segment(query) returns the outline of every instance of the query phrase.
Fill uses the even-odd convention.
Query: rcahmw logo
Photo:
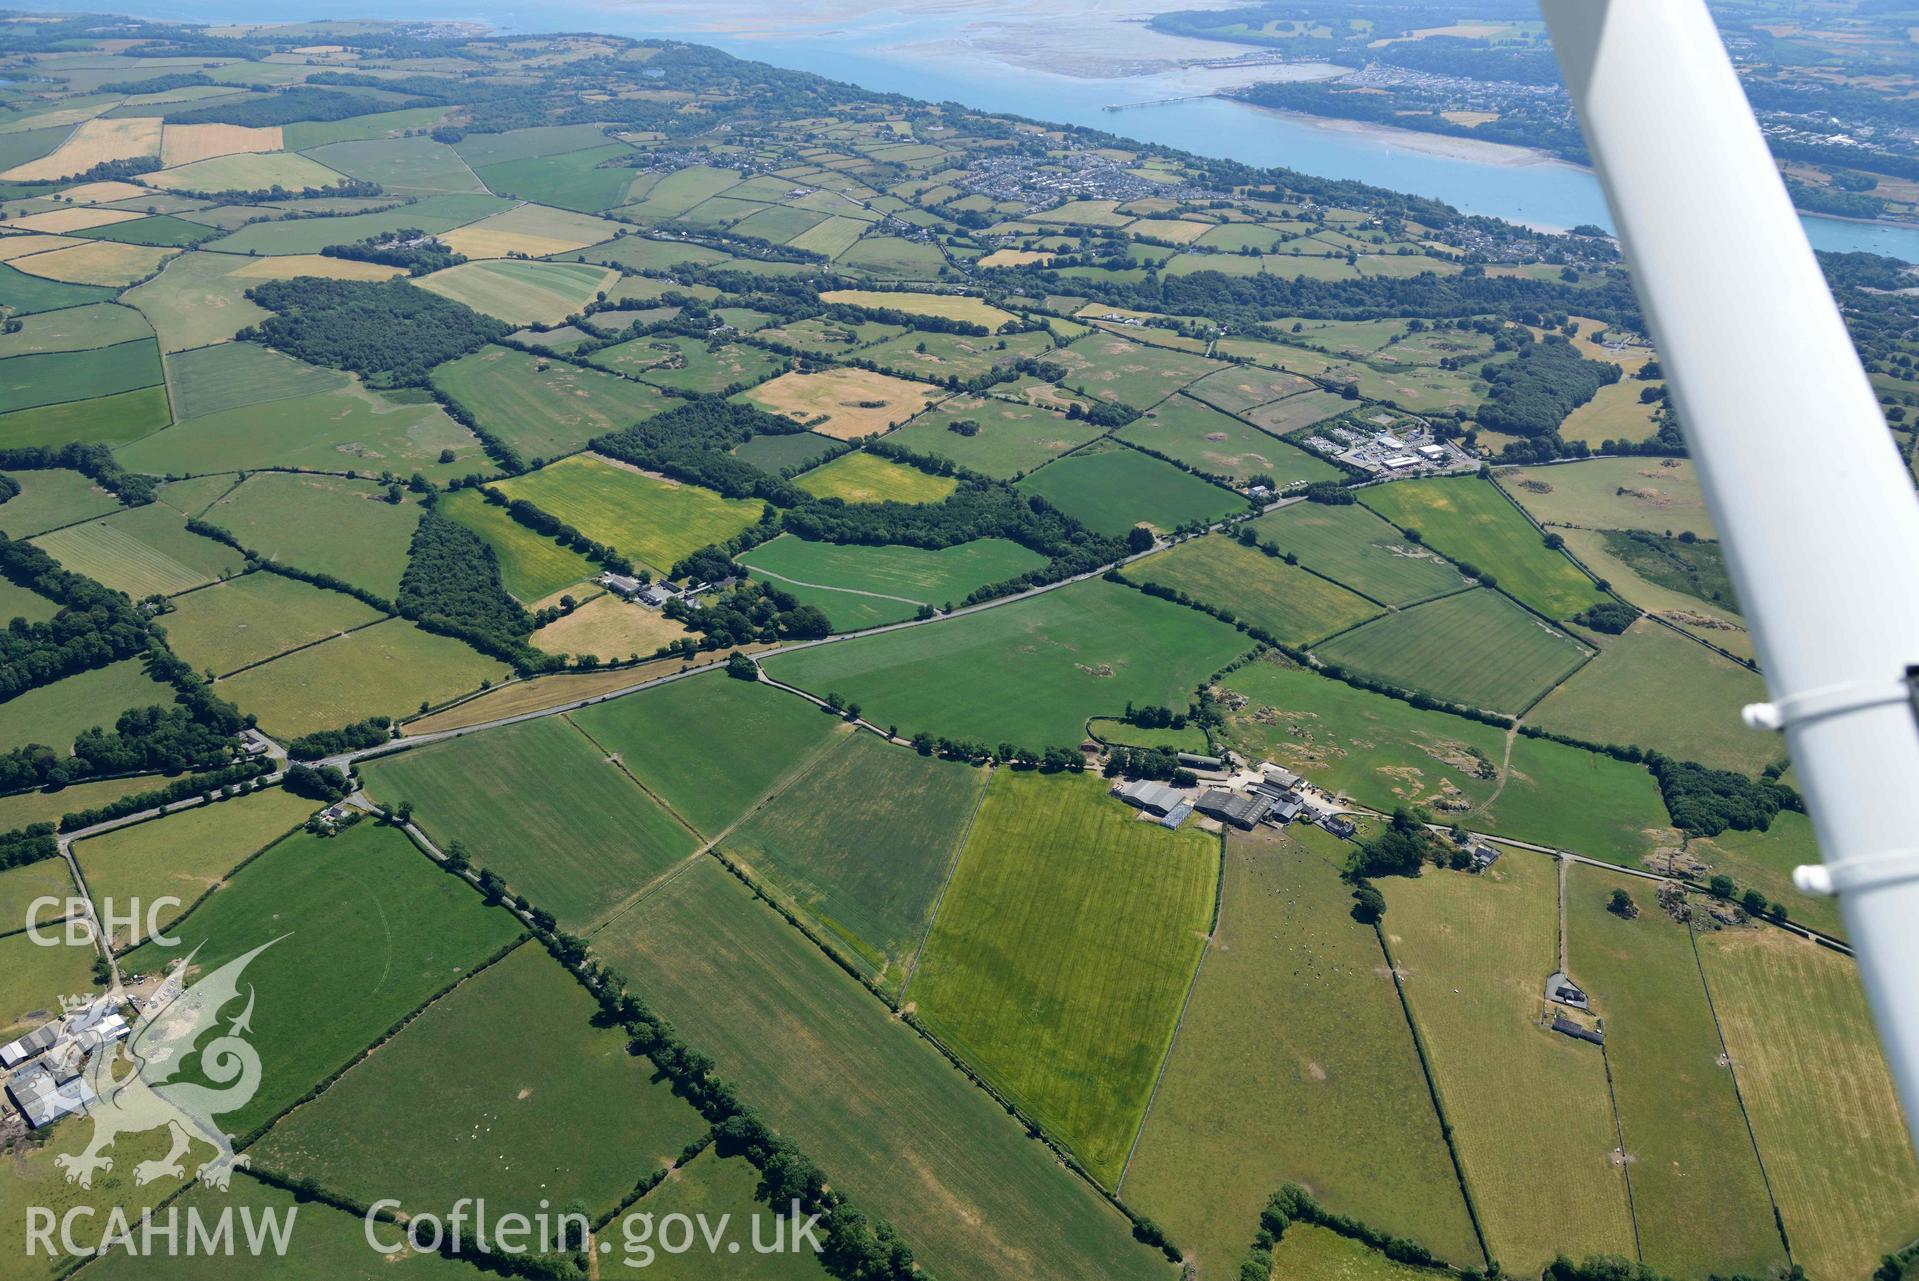
[[[113,1169],[111,1150],[121,1136],[163,1129],[171,1145],[164,1156],[139,1162],[132,1170],[135,1185],[188,1176],[186,1158],[204,1145],[213,1151],[192,1173],[207,1188],[226,1190],[233,1170],[249,1164],[215,1118],[249,1104],[261,1084],[261,1060],[248,1039],[257,994],[246,985],[243,1007],[222,1026],[222,1011],[242,997],[243,971],[278,938],[222,964],[189,987],[183,982],[199,950],[176,962],[129,1029],[117,1012],[125,993],[70,1004],[67,1015],[4,1049],[31,1059],[15,1070],[6,1087],[38,1126],[79,1111],[92,1121],[92,1136],[82,1151],[58,1153],[54,1159],[69,1183],[90,1189],[96,1175]],[[131,1217],[124,1208],[80,1205],[59,1214],[45,1206],[27,1207],[27,1251],[85,1255],[114,1247],[140,1253],[284,1252],[297,1212],[240,1207],[235,1233],[235,1206],[211,1213],[194,1206]],[[179,1079],[189,1058],[197,1062],[196,1080]],[[96,1227],[103,1231],[97,1246],[85,1243]]]

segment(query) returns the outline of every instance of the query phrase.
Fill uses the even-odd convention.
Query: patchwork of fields
[[[863,91],[675,42],[363,22],[101,25],[98,15],[0,14],[0,454],[0,1042],[50,1022],[74,993],[107,992],[135,1020],[173,965],[244,1054],[134,1039],[131,1056],[206,1090],[247,1072],[217,1124],[249,1162],[225,1192],[190,1184],[207,1144],[125,1132],[87,1185],[68,1168],[91,1123],[15,1119],[27,1075],[0,1067],[0,1275],[71,1276],[27,1250],[28,1206],[299,1211],[288,1278],[614,1276],[630,1236],[696,1211],[789,1226],[840,1197],[828,1256],[661,1252],[652,1270],[682,1278],[1434,1281],[1417,1248],[1470,1277],[1605,1253],[1659,1281],[1863,1278],[1919,1233],[1919,1175],[1834,902],[1799,893],[1791,869],[1821,856],[1779,743],[1737,725],[1764,682],[1692,463],[1581,445],[1672,436],[1661,382],[1610,244],[1468,220],[1432,202]],[[479,1196],[490,1214],[576,1211],[598,1222],[589,1252],[519,1261],[487,1244],[370,1255],[350,1209],[387,1196],[416,1224]],[[1907,454],[1912,305],[1860,254],[1831,275]],[[1350,840],[1307,822],[1239,829],[1206,793],[1272,761],[1357,822]],[[1346,446],[1442,438],[1497,472],[1359,480]],[[1539,356],[1619,363],[1628,375],[1527,437],[1499,432],[1557,402],[1527,378]],[[257,1260],[139,1258],[115,1249],[85,1275],[251,1278]],[[1340,1220],[1292,1223],[1249,1261],[1268,1196],[1295,1183]],[[1398,809],[1434,833],[1410,876],[1371,867]],[[88,895],[99,944],[38,947],[26,931]],[[1467,45],[1535,38],[1466,23],[1407,33]],[[201,983],[259,948],[230,1004]],[[1542,986],[1563,969],[1592,1005],[1571,1015]],[[1750,890],[1821,943],[1733,907]]]

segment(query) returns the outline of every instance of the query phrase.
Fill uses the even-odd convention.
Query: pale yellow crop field
[[[171,167],[231,154],[271,152],[283,149],[282,129],[278,126],[252,127],[227,124],[167,125],[163,134],[160,153],[163,165]]]
[[[838,368],[809,373],[789,372],[749,390],[743,397],[765,409],[811,425],[810,429],[818,434],[844,440],[879,434],[904,423],[945,394],[941,389],[862,369]],[[822,415],[826,421],[812,423]]]
[[[87,204],[96,205],[128,200],[150,195],[149,190],[136,184],[115,180],[105,180],[84,183],[68,188],[60,193],[61,199],[73,204]]]
[[[22,231],[52,234],[75,231],[138,219],[145,215],[130,211],[79,207],[48,210],[7,220],[4,225]]]
[[[128,244],[102,240],[37,254],[13,260],[10,265],[26,273],[69,283],[119,287],[129,285],[153,274],[169,258],[181,251],[177,249]]]
[[[0,262],[8,262],[29,255],[87,243],[82,240],[46,234],[23,234],[0,237]]]
[[[539,206],[523,205],[438,236],[451,249],[472,259],[503,258],[515,252],[536,258],[579,249],[611,239],[623,229],[621,225],[605,219]]]
[[[978,298],[965,295],[848,289],[823,292],[820,297],[824,303],[890,310],[982,325],[991,331],[1014,319],[1013,315]]]
[[[46,156],[13,167],[0,176],[9,181],[52,181],[82,173],[100,163],[157,154],[161,144],[162,122],[159,117],[128,117],[117,119],[94,118],[84,121],[60,146]]]
[[[404,273],[404,268],[314,254],[267,256],[249,260],[228,274],[234,278],[257,279],[291,279],[302,275],[333,279],[379,281]]]

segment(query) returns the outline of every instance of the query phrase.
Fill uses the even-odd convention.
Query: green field
[[[911,330],[862,353],[882,367],[921,377],[943,380],[954,376],[966,381],[987,374],[998,366],[1042,355],[1053,347],[1052,337],[1043,331],[1014,334],[1003,338],[933,333]],[[868,295],[881,300],[897,299],[900,295],[881,293]],[[867,305],[900,306],[889,300]],[[956,299],[977,304],[977,299]],[[841,291],[847,293],[863,293],[867,291]],[[988,325],[994,327],[1004,319]]]
[[[597,168],[602,162],[632,155],[632,149],[616,142],[581,150],[542,155],[488,165],[476,172],[490,190],[506,195],[513,195],[580,212],[599,213],[621,203],[634,182],[636,170],[624,167]]]
[[[561,362],[490,345],[475,354],[438,366],[432,373],[433,384],[468,410],[485,432],[502,440],[527,460],[540,460],[576,451],[597,435],[621,430],[670,407],[672,402],[647,385]]]
[[[1406,1021],[1371,930],[1350,920],[1350,888],[1337,878],[1345,847],[1315,828],[1302,827],[1283,837],[1268,830],[1227,836],[1220,919],[1122,1190],[1129,1203],[1165,1226],[1206,1275],[1230,1275],[1268,1196],[1288,1180],[1306,1185],[1327,1208],[1415,1240],[1463,1267],[1481,1260]]]
[[[249,266],[247,258],[207,252],[182,253],[169,261],[157,277],[124,293],[124,303],[137,307],[153,325],[163,352],[174,352],[228,341],[243,327],[263,320],[268,313],[244,298],[244,292],[258,281],[235,274]],[[323,227],[345,220],[327,219],[283,224],[259,223],[255,229],[268,226]]]
[[[621,1029],[596,1025],[596,1000],[537,943],[526,943],[505,959],[455,988],[314,1102],[289,1115],[255,1150],[258,1163],[283,1175],[310,1178],[361,1203],[395,1196],[407,1212],[444,1214],[462,1197],[484,1197],[497,1213],[583,1205],[590,1217],[612,1211],[641,1177],[670,1162],[707,1124],[645,1057],[631,1054]],[[356,1123],[367,1114],[393,1118],[389,1124],[368,1126]],[[501,1053],[501,1032],[514,1028],[512,1053]]]
[[[99,303],[21,317],[21,327],[13,333],[0,334],[0,358],[39,353],[79,351],[111,347],[152,335],[153,331],[139,312],[129,307],[106,303]]]
[[[875,321],[848,321],[814,317],[796,320],[762,330],[759,337],[815,355],[846,356],[860,349],[872,347],[907,332],[906,326]]]
[[[60,920],[68,914],[68,903],[79,895],[65,859],[52,857],[0,870],[0,920],[5,922],[4,934],[19,932],[31,921],[38,923]],[[3,830],[12,830],[17,824],[9,823]],[[40,902],[48,898],[56,899],[54,903]]]
[[[197,670],[222,675],[377,620],[383,615],[352,596],[315,587],[272,572],[254,572],[176,597],[173,610],[160,619],[173,651]]]
[[[1429,550],[1406,540],[1398,531],[1359,504],[1337,505],[1301,502],[1255,519],[1252,524],[1262,542],[1270,542],[1298,558],[1300,564],[1383,604],[1403,606],[1463,588],[1465,581],[1451,565]]]
[[[384,489],[370,482],[323,476],[265,473],[251,476],[207,510],[202,519],[231,533],[253,553],[310,572],[328,574],[389,600],[396,594],[421,510],[415,502],[387,503]]]
[[[1585,648],[1491,590],[1482,589],[1445,597],[1388,615],[1316,648],[1318,658],[1381,681],[1465,706],[1517,714],[1578,668],[1588,655]]]
[[[696,165],[668,173],[649,188],[642,199],[619,209],[620,216],[643,224],[667,220],[688,212],[699,204],[740,182],[739,171]]]
[[[164,215],[158,215],[81,230],[73,233],[82,238],[159,247],[189,247],[219,234],[217,230],[195,222]]]
[[[256,991],[250,1040],[262,1063],[262,1084],[251,1101],[221,1120],[236,1135],[260,1125],[354,1057],[402,1016],[516,937],[516,923],[505,911],[486,907],[470,887],[438,870],[397,830],[364,822],[331,839],[297,834],[252,862],[221,891],[175,926],[179,949],[149,944],[127,955],[128,972],[155,971],[197,947],[195,962],[203,974],[263,944],[273,944],[247,967],[244,978]]]
[[[1697,838],[1688,843],[1688,853],[1706,863],[1708,876],[1719,872],[1731,876],[1741,888],[1755,888],[1786,909],[1791,919],[1844,940],[1848,935],[1837,903],[1833,898],[1808,896],[1793,885],[1792,873],[1797,866],[1822,861],[1810,820],[1803,814],[1782,810],[1765,832],[1729,829],[1712,838]]]
[[[1098,444],[1044,466],[1018,482],[1020,491],[1038,497],[1097,532],[1118,538],[1137,525],[1146,524],[1162,534],[1194,523],[1210,523],[1244,510],[1247,502],[1238,495],[1133,449]]]
[[[1127,704],[1185,707],[1196,684],[1247,646],[1239,632],[1204,615],[1115,584],[1086,582],[956,619],[773,657],[764,664],[770,676],[823,696],[833,691],[862,704],[865,719],[882,725],[897,724],[902,732],[1008,741],[1035,749],[1080,742],[1088,716],[1119,714]]]
[[[476,489],[466,489],[442,498],[437,510],[483,537],[496,552],[504,587],[524,603],[533,603],[594,576],[595,566],[578,553],[517,523],[503,507],[491,505]]]
[[[703,338],[665,333],[633,339],[596,352],[587,358],[591,363],[616,372],[643,377],[647,382],[659,387],[714,395],[735,386],[752,386],[786,367],[786,357],[738,343],[714,344]]]
[[[58,446],[73,443],[97,443],[111,445],[138,439],[171,423],[165,388],[158,385],[89,400],[70,401],[0,414],[0,437],[15,446]]]
[[[822,498],[838,498],[849,504],[892,502],[915,504],[937,502],[954,492],[958,484],[953,478],[935,475],[865,452],[855,450],[795,478],[795,484],[804,491]]]
[[[1337,585],[1238,542],[1222,533],[1195,538],[1127,566],[1123,572],[1129,581],[1159,584],[1231,613],[1287,643],[1304,644],[1346,630],[1381,612],[1377,605]]]
[[[1130,1225],[928,1045],[715,862],[702,859],[596,938],[596,951],[693,1044],[716,1061],[716,1069],[762,1117],[822,1165],[834,1186],[864,1209],[891,1222],[911,1245],[921,1266],[936,1276],[1013,1281],[1128,1281],[1169,1275],[1163,1257],[1130,1239]]]
[[[91,980],[91,969],[97,955],[91,943],[63,943],[53,946],[42,946],[24,932],[0,938],[0,1033],[9,1040],[61,1013],[60,997],[88,992],[95,986]]]
[[[946,260],[937,247],[932,244],[890,236],[867,234],[836,258],[836,265],[855,274],[869,275],[878,279],[931,281],[947,268]]]
[[[768,1220],[776,1212],[756,1195],[761,1175],[744,1157],[721,1157],[711,1148],[677,1170],[605,1230],[615,1240],[615,1252],[623,1250],[629,1223],[635,1234],[644,1238],[646,1229],[672,1215],[705,1215],[709,1224],[729,1215],[735,1231],[751,1241],[756,1217],[761,1240],[771,1243],[778,1228]],[[728,1257],[723,1270],[728,1281],[826,1281],[828,1275],[810,1248],[761,1254],[746,1249]],[[685,1254],[658,1253],[647,1265],[645,1275],[653,1281],[708,1281],[716,1264],[704,1243],[697,1243]],[[643,1223],[635,1216],[651,1216],[651,1223]]]
[[[725,855],[746,865],[780,897],[804,913],[838,950],[882,986],[897,991],[926,933],[934,903],[980,799],[987,776],[972,767],[928,759],[865,734],[853,734],[816,759],[805,775],[737,828],[721,845]]]
[[[946,891],[906,996],[929,1028],[1076,1154],[1096,1178],[1109,1187],[1117,1183],[1170,1043],[1212,920],[1219,855],[1218,838],[1197,831],[1169,832],[1108,795],[1101,779],[997,770]]]
[[[1492,483],[1469,478],[1432,478],[1398,482],[1361,491],[1360,500],[1398,527],[1418,530],[1427,545],[1458,562],[1467,563],[1496,578],[1499,587],[1547,617],[1565,620],[1605,598],[1568,558],[1544,545],[1541,534]]]
[[[85,524],[69,526],[31,540],[67,568],[138,599],[151,595],[173,595],[242,572],[245,558],[228,546],[187,531],[184,518],[163,504],[151,504],[123,511]]]
[[[771,474],[779,474],[791,469],[796,472],[815,466],[838,448],[839,443],[811,433],[756,435],[729,452]]]
[[[1424,806],[1440,821],[1458,821],[1477,829],[1556,846],[1633,866],[1659,842],[1674,842],[1656,784],[1643,768],[1549,741],[1515,735],[1504,783],[1500,783],[1501,764],[1507,764],[1505,734],[1496,728],[1359,689],[1307,671],[1275,656],[1240,668],[1220,683],[1229,711],[1225,731],[1226,741],[1252,760],[1269,759],[1300,772],[1325,789],[1383,811],[1409,804]]]
[[[136,776],[68,785],[53,791],[29,791],[0,796],[0,833],[39,822],[57,822],[62,815],[101,806],[115,800],[160,786],[167,780],[157,774]]]
[[[198,161],[164,170],[147,177],[145,181],[166,190],[197,192],[251,191],[282,187],[294,195],[306,188],[326,188],[340,181],[340,174],[297,153],[287,152],[255,153],[242,152]]]
[[[216,501],[237,486],[239,478],[234,476],[215,475],[164,482],[155,490],[155,499],[187,517],[198,517]]]
[[[775,787],[802,768],[836,737],[836,723],[810,704],[785,693],[715,674],[706,674],[580,710],[569,715],[598,748],[616,757],[650,794],[663,800],[707,839],[717,839]]]
[[[963,395],[949,399],[914,418],[890,437],[897,445],[915,452],[947,459],[975,471],[1001,479],[1015,478],[1097,438],[1102,429],[1032,405],[992,397]],[[969,437],[950,430],[951,423],[969,421],[978,425],[978,431]]]
[[[1692,463],[1686,459],[1622,457],[1586,460],[1572,465],[1501,470],[1500,484],[1542,524],[1598,529],[1639,529],[1655,533],[1691,532],[1707,540],[1717,536]]]
[[[28,690],[1,703],[0,750],[11,750],[36,742],[65,753],[80,732],[96,726],[111,730],[120,713],[130,708],[154,705],[172,707],[176,691],[147,675],[139,658],[127,658],[99,668],[89,669]]]
[[[1237,485],[1248,484],[1254,476],[1271,476],[1278,487],[1343,478],[1333,465],[1187,396],[1175,395],[1119,432],[1120,439],[1179,461],[1205,474],[1224,478]]]
[[[1238,365],[1207,376],[1185,389],[1188,395],[1229,413],[1242,414],[1251,409],[1313,388],[1314,384],[1296,375],[1249,365]]]
[[[1592,857],[1627,866],[1637,866],[1658,848],[1676,846],[1680,836],[1671,827],[1657,783],[1643,767],[1549,741],[1522,736],[1514,739],[1506,783],[1497,797],[1472,814],[1472,822],[1487,831],[1566,848]]]
[[[44,622],[51,619],[62,608],[56,601],[0,577],[0,623],[9,622],[16,618],[24,618],[31,622]]]
[[[337,727],[378,714],[400,719],[423,704],[437,704],[477,689],[483,681],[499,682],[511,669],[462,643],[424,631],[398,617],[277,658],[219,682],[218,691],[245,711],[255,713],[268,734],[290,737]]]
[[[1048,354],[1048,362],[1065,366],[1069,371],[1059,384],[1101,400],[1125,404],[1144,412],[1191,382],[1227,367],[1219,362],[1187,353],[1135,343],[1110,333],[1096,331],[1085,338]]]
[[[350,385],[350,378],[339,371],[312,366],[253,343],[233,342],[172,354],[166,361],[175,417],[183,421],[252,405],[335,391]]]
[[[321,472],[375,474],[388,470],[403,477],[417,471],[438,482],[493,468],[477,438],[432,401],[378,393],[355,383],[335,391],[231,409],[175,425],[116,450],[125,467],[161,474],[199,474],[263,468],[291,468]],[[446,449],[454,453],[452,462],[439,461]]]
[[[84,521],[120,509],[119,500],[81,473],[62,468],[4,473],[19,486],[19,492],[0,505],[0,532],[12,538],[25,538],[54,528]]]
[[[382,138],[403,130],[429,128],[446,114],[444,107],[417,107],[351,117],[335,121],[303,121],[283,127],[283,140],[288,150],[302,151],[340,142]]]
[[[1461,1159],[1490,1253],[1509,1270],[1531,1272],[1560,1252],[1576,1258],[1595,1253],[1631,1254],[1634,1240],[1625,1180],[1612,1159],[1617,1140],[1601,1048],[1553,1032],[1542,1024],[1544,978],[1556,967],[1557,908],[1554,862],[1536,854],[1516,850],[1483,875],[1431,871],[1415,882],[1392,877],[1379,883],[1389,905],[1383,923]],[[1542,1197],[1580,1206],[1578,1215],[1540,1214]]]
[[[614,280],[611,270],[591,264],[490,260],[464,263],[414,280],[418,286],[516,326],[537,323],[554,324],[580,311]]]
[[[452,148],[427,136],[346,140],[310,148],[311,156],[332,168],[356,178],[377,182],[394,195],[421,195],[478,191],[481,185],[475,174]]]
[[[528,158],[602,145],[608,140],[602,125],[578,124],[524,128],[495,133],[473,133],[454,145],[465,162],[477,168]]]
[[[759,519],[762,504],[726,498],[702,488],[644,474],[638,470],[591,455],[574,455],[536,471],[501,482],[498,487],[511,498],[524,498],[599,542],[608,544],[664,574],[681,558],[703,547],[724,542]]]
[[[1433,1281],[1434,1272],[1399,1264],[1358,1241],[1314,1224],[1297,1222],[1288,1227],[1273,1251],[1272,1281]]]
[[[160,383],[163,378],[156,344],[152,338],[138,338],[112,346],[86,351],[60,351],[14,356],[0,361],[0,413],[15,411],[136,390]]]
[[[1704,988],[1688,927],[1673,922],[1654,899],[1652,882],[1584,866],[1567,868],[1567,926],[1570,973],[1581,984],[1606,1027],[1608,1065],[1627,1152],[1641,1255],[1645,1262],[1667,1276],[1766,1275],[1787,1263],[1764,1177],[1748,1131],[1732,1073],[1723,1063],[1724,1048]],[[1613,890],[1624,889],[1641,909],[1631,920],[1607,910]]]
[[[150,909],[164,895],[179,900],[174,906],[151,914],[151,921],[163,930],[208,891],[219,887],[239,864],[300,826],[320,806],[277,787],[127,827],[80,842],[73,849],[102,918],[135,916],[139,923],[119,922],[111,941],[117,949],[143,942]]]
[[[1144,747],[1166,747],[1178,751],[1205,753],[1208,747],[1206,733],[1196,725],[1190,723],[1183,728],[1139,726],[1118,718],[1093,717],[1088,719],[1088,734],[1104,743]]]
[[[442,849],[458,841],[477,865],[499,873],[511,888],[557,916],[562,928],[582,933],[621,909],[630,897],[697,847],[693,835],[654,804],[620,769],[561,717],[547,717],[423,747],[363,765],[367,789],[384,805],[412,802],[417,821]]]
[[[1795,1261],[1818,1277],[1865,1276],[1883,1254],[1919,1236],[1919,1171],[1852,960],[1775,929],[1748,928],[1699,934],[1697,941],[1708,988]]]
[[[641,235],[631,234],[594,246],[585,252],[588,261],[633,268],[638,271],[668,271],[680,265],[708,265],[733,261],[725,252],[694,243],[652,239]]]
[[[1609,582],[1613,591],[1632,604],[1655,613],[1698,638],[1742,658],[1755,661],[1756,653],[1750,632],[1732,602],[1709,604],[1700,597],[1642,576],[1633,566],[1610,550],[1609,543],[1623,536],[1613,531],[1565,529],[1566,546],[1586,566]]]
[[[996,538],[976,540],[936,551],[900,545],[867,546],[818,543],[784,535],[742,554],[739,561],[785,590],[799,585],[828,590],[819,594],[823,608],[838,622],[833,597],[852,607],[864,600],[890,608],[896,606],[895,618],[911,617],[919,603],[942,607],[963,602],[976,588],[1002,582],[1043,566],[1046,558],[1008,540]]]
[[[1746,728],[1738,717],[1742,706],[1767,700],[1765,684],[1757,674],[1714,653],[1675,630],[1643,618],[1621,636],[1602,639],[1600,655],[1540,703],[1530,718],[1543,728],[1597,743],[1630,743],[1719,768],[1754,773],[1784,756],[1782,743]]]
[[[0,304],[18,316],[108,301],[113,298],[114,290],[92,285],[69,284],[21,272],[9,264],[0,263]]]

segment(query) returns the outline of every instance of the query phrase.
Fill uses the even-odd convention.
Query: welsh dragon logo
[[[203,1035],[218,1028],[220,1011],[241,995],[241,974],[275,939],[233,959],[188,987],[181,985],[198,949],[181,961],[123,1041],[95,1050],[83,1074],[98,1098],[86,1109],[94,1124],[91,1141],[81,1153],[55,1156],[68,1182],[90,1188],[95,1171],[111,1171],[113,1160],[106,1152],[119,1136],[164,1128],[171,1131],[171,1148],[164,1158],[140,1162],[133,1171],[136,1185],[186,1173],[182,1161],[192,1150],[196,1139],[212,1146],[216,1153],[197,1169],[200,1181],[224,1191],[234,1168],[245,1168],[249,1158],[232,1150],[232,1139],[214,1119],[248,1104],[262,1081],[259,1055],[246,1039],[254,1007],[254,991],[247,985],[245,1006],[217,1036],[198,1051],[198,1075],[215,1086],[175,1078]]]

